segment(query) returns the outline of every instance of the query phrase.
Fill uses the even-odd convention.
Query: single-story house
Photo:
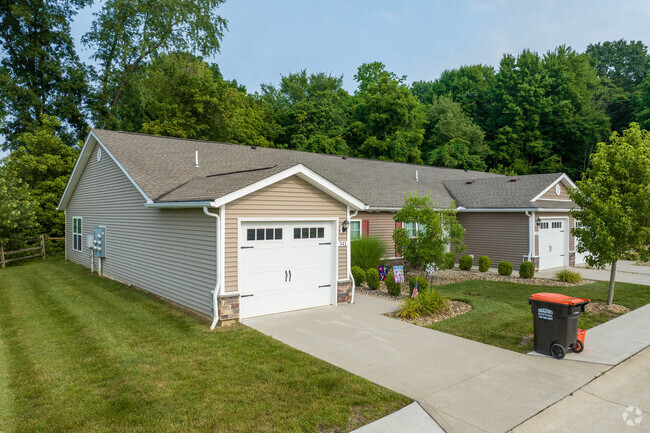
[[[403,205],[405,193],[431,194],[441,208],[456,203],[459,221],[466,227],[465,243],[476,261],[484,253],[494,261],[509,260],[516,266],[529,259],[541,269],[575,263],[574,240],[567,229],[574,224],[567,211],[573,206],[566,189],[575,185],[562,173],[513,177],[496,174],[223,143],[218,143],[93,129],[86,140],[58,208],[66,212],[66,259],[97,269],[105,276],[135,286],[214,318],[213,324],[280,312],[353,301],[354,291],[350,271],[350,238],[372,234],[386,240],[390,258],[396,258],[391,234],[396,226],[393,216]]]

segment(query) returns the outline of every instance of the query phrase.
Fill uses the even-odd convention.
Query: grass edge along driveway
[[[339,432],[351,430],[393,412],[409,403],[409,399],[285,345],[242,325],[210,332],[205,323],[171,307],[149,295],[113,281],[90,274],[87,269],[58,257],[26,263],[0,271],[0,431],[41,432],[85,431],[106,432],[196,431],[243,432]]]
[[[531,294],[539,292],[555,292],[575,297],[588,298],[593,302],[606,302],[608,291],[608,282],[602,281],[572,287],[542,286],[486,280],[469,280],[433,288],[451,299],[465,302],[471,304],[473,309],[469,312],[459,316],[429,325],[427,327],[472,340],[523,353],[533,350],[533,318],[528,301]],[[616,282],[614,303],[633,309],[638,308],[650,302],[650,286]],[[584,329],[588,329],[615,317],[611,315],[586,313],[579,319],[578,326]]]

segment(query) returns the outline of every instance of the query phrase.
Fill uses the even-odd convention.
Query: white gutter
[[[354,304],[354,300],[356,284],[352,273],[351,272],[351,260],[350,237],[350,229],[347,232],[347,252],[348,264],[347,262],[348,270],[348,274],[352,282],[351,303]],[[349,213],[349,206],[348,208],[348,221],[357,216],[359,209],[355,210],[351,216]]]
[[[534,255],[534,238],[535,216],[535,212],[529,213],[527,210],[525,213],[529,218],[529,245],[528,260],[532,262],[532,258]]]
[[[215,289],[211,292],[213,296],[213,321],[210,327],[210,330],[214,330],[219,320],[218,301],[218,297],[220,293],[221,289],[221,275],[219,250],[220,238],[221,219],[219,214],[215,214],[208,212],[208,207],[203,207],[203,212],[207,215],[216,218],[216,252],[217,250],[216,259],[216,280]],[[221,251],[221,252],[223,256],[223,251]]]
[[[213,207],[214,202],[208,201],[195,201],[193,202],[159,202],[145,203],[144,206],[148,208],[186,208]],[[212,213],[207,215],[213,215]]]

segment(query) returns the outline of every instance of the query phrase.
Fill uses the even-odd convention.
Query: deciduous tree
[[[578,189],[570,191],[571,198],[579,208],[570,212],[581,224],[580,228],[572,228],[572,234],[580,238],[580,243],[577,248],[578,252],[587,252],[586,260],[589,265],[599,267],[611,265],[608,305],[612,303],[614,292],[617,261],[626,253],[632,249],[637,250],[646,261],[650,254],[650,132],[640,129],[638,124],[633,123],[622,135],[614,132],[610,139],[611,144],[599,143],[596,151],[591,158],[591,165],[583,180],[577,182]]]

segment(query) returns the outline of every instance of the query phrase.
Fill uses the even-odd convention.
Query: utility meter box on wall
[[[93,236],[93,248],[95,257],[104,258],[105,256],[106,243],[105,234],[105,227],[101,226],[94,227]]]

